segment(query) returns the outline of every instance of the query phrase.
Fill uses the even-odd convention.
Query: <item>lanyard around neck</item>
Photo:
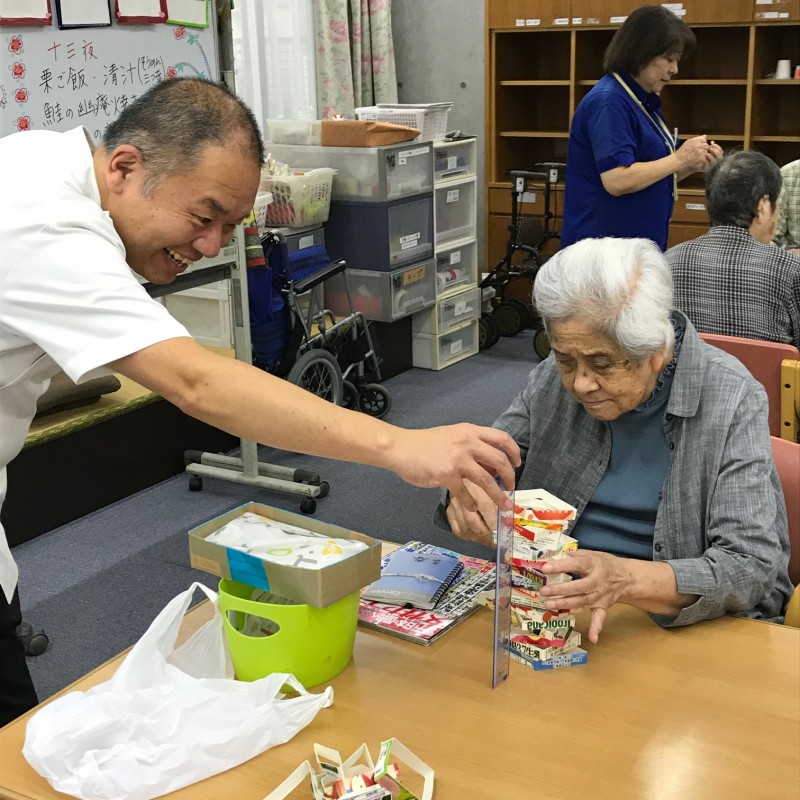
[[[674,153],[678,142],[674,142],[668,128],[662,118],[658,115],[651,114],[641,101],[617,72],[611,74],[632,99],[639,108],[651,122],[666,145],[670,154]],[[673,173],[673,200],[677,202],[677,173]]]

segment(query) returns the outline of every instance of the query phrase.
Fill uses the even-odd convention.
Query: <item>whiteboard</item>
[[[25,129],[69,130],[82,124],[98,143],[106,127],[130,102],[166,77],[202,77],[218,81],[219,69],[216,42],[216,14],[211,4],[208,28],[185,27],[166,24],[140,25],[118,25],[115,19],[111,27],[80,28],[61,30],[54,24],[50,27],[26,26],[0,26],[0,137]]]

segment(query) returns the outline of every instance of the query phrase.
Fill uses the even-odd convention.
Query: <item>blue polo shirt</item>
[[[669,155],[671,151],[662,134],[612,75],[606,74],[591,90],[578,105],[571,124],[566,171],[564,219],[560,240],[562,248],[579,240],[592,237],[639,237],[652,239],[665,251],[667,243],[668,228],[673,206],[673,176],[668,176],[643,190],[614,198],[604,188],[599,174],[617,167],[657,160]],[[661,98],[656,94],[647,92],[627,74],[620,75],[651,114],[660,116]]]

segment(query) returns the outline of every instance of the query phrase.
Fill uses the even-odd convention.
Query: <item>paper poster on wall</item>
[[[0,136],[31,130],[69,130],[80,125],[87,129],[95,142],[99,142],[106,128],[130,103],[161,80],[181,76],[218,80],[219,70],[216,46],[215,17],[212,4],[208,28],[165,25],[134,26],[113,24],[108,27],[59,29],[55,26],[39,29],[12,27],[0,29]]]
[[[167,18],[167,11],[166,0],[115,0],[115,14],[118,21],[123,24],[138,24],[161,23],[165,22]]]
[[[0,25],[50,25],[52,20],[50,0],[0,0]]]
[[[168,16],[167,23],[195,27],[208,27],[208,5],[207,0],[167,0],[168,10]]]
[[[59,29],[111,26],[111,14],[108,0],[55,0],[57,21]]]

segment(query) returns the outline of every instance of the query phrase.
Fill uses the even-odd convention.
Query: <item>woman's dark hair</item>
[[[263,165],[264,147],[260,129],[250,109],[224,85],[197,78],[174,78],[162,81],[128,105],[106,129],[101,143],[108,153],[123,144],[133,145],[142,153],[147,174],[144,191],[150,192],[162,178],[192,170],[202,150],[209,146],[240,146],[245,155]]]
[[[711,226],[728,225],[748,228],[757,214],[760,200],[766,196],[773,210],[779,196],[782,183],[782,175],[776,163],[762,153],[751,150],[741,150],[727,154],[721,159],[713,163],[706,176],[706,193]]]
[[[606,73],[617,72],[625,72],[635,77],[650,63],[657,58],[667,55],[675,55],[680,58],[691,53],[696,45],[696,38],[692,30],[671,11],[661,6],[644,6],[633,11],[614,35],[605,52],[603,62],[603,68]]]

